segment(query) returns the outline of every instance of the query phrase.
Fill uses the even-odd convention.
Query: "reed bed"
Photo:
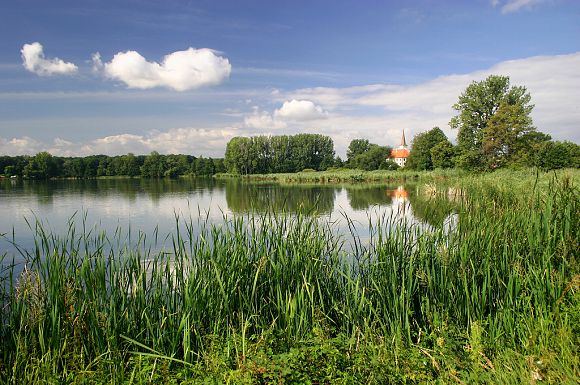
[[[453,230],[433,229],[428,232],[386,216],[371,223],[371,240],[366,245],[353,234],[349,238],[337,235],[336,224],[316,216],[267,214],[224,218],[223,224],[213,226],[202,219],[176,220],[176,230],[167,239],[171,247],[154,253],[155,241],[142,234],[131,244],[121,230],[109,235],[95,229],[78,232],[72,222],[65,236],[49,235],[39,223],[33,226],[37,241],[34,250],[22,250],[27,265],[18,278],[4,255],[2,283],[0,378],[5,383],[65,382],[70,383],[421,383],[433,382],[446,383],[576,383],[580,377],[579,346],[580,341],[579,234],[580,191],[570,179],[563,178],[523,195],[484,182],[465,181],[460,185],[464,198],[457,202],[457,224]],[[198,233],[193,221],[203,223]]]

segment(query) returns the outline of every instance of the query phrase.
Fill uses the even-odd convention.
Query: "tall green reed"
[[[466,341],[469,335],[482,334],[490,349],[499,346],[518,347],[532,343],[537,325],[553,319],[554,307],[577,271],[579,193],[573,182],[556,180],[549,190],[539,189],[523,196],[498,187],[464,181],[465,197],[456,204],[457,223],[454,229],[434,228],[426,230],[389,216],[370,223],[372,237],[366,244],[352,232],[353,242],[337,234],[336,224],[310,215],[281,215],[267,214],[225,217],[221,224],[210,224],[207,217],[186,220],[176,217],[176,230],[164,240],[165,248],[157,251],[158,233],[151,239],[139,232],[136,241],[121,229],[110,235],[84,225],[79,233],[72,220],[64,237],[48,233],[39,222],[32,225],[36,235],[35,249],[23,252],[26,262],[26,273],[2,288],[2,372],[16,378],[36,362],[47,360],[55,376],[63,370],[85,370],[101,360],[121,372],[133,351],[171,360],[174,364],[199,362],[216,341],[226,341],[225,352],[234,362],[247,354],[248,344],[266,336],[273,336],[274,348],[284,350],[296,345],[319,327],[334,335],[365,333],[402,344],[416,344],[423,335],[443,333],[451,327],[463,330]]]

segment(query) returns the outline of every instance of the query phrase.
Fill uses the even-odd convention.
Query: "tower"
[[[410,152],[407,147],[404,130],[403,128],[401,140],[401,145],[397,148],[392,150],[391,153],[391,157],[399,167],[404,167],[405,165]]]

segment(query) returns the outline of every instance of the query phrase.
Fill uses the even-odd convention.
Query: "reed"
[[[290,373],[269,365],[281,356],[289,367],[297,349],[333,359],[346,354],[351,361],[365,353],[361,362],[331,361],[355,377],[390,356],[396,371],[384,374],[393,383],[396,372],[411,382],[429,379],[467,380],[476,372],[483,378],[499,368],[497,362],[506,357],[519,366],[494,374],[513,379],[522,375],[531,381],[530,370],[543,378],[573,381],[579,375],[578,344],[580,337],[578,320],[569,309],[579,305],[578,274],[580,192],[570,179],[561,178],[544,188],[536,187],[523,195],[485,179],[466,179],[456,182],[464,197],[456,202],[457,218],[455,229],[423,229],[385,216],[369,222],[371,238],[366,244],[353,233],[348,238],[337,234],[337,223],[311,215],[267,214],[225,217],[221,225],[212,225],[205,219],[176,219],[176,230],[164,240],[139,233],[136,239],[122,229],[108,235],[83,223],[80,233],[72,220],[65,235],[49,234],[39,222],[30,224],[37,237],[34,249],[21,251],[27,263],[23,273],[15,279],[14,268],[3,255],[0,376],[7,383],[50,381],[73,382],[85,375],[97,381],[119,383],[154,382],[168,373],[177,378],[195,380],[204,372],[248,374],[252,379],[291,378]],[[561,354],[565,362],[523,365],[535,354]],[[417,379],[403,368],[425,360],[431,370]],[[312,341],[331,350],[313,350]],[[201,230],[197,232],[193,221],[201,221]]]

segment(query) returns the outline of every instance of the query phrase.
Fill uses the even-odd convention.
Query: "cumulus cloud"
[[[58,58],[49,59],[45,58],[42,45],[38,42],[35,42],[31,44],[24,44],[21,50],[21,55],[25,69],[40,76],[61,75],[68,75],[76,73],[78,71],[78,67],[74,64],[69,62],[65,62]]]
[[[274,113],[275,117],[287,120],[304,121],[320,119],[326,118],[329,114],[320,107],[309,100],[298,100],[294,99],[289,101],[285,101],[280,109],[277,109]]]
[[[94,67],[99,68],[101,67],[107,77],[124,82],[129,88],[146,89],[158,87],[164,87],[179,91],[184,91],[201,87],[220,84],[229,77],[232,68],[228,59],[217,55],[215,51],[206,48],[196,49],[190,47],[186,50],[174,52],[165,56],[161,63],[147,61],[142,55],[135,51],[118,52],[109,63],[101,64],[100,55],[93,57]]]
[[[244,126],[248,128],[259,129],[279,129],[286,128],[287,124],[283,121],[272,116],[272,114],[266,111],[262,111],[255,105],[251,114],[244,117]]]

